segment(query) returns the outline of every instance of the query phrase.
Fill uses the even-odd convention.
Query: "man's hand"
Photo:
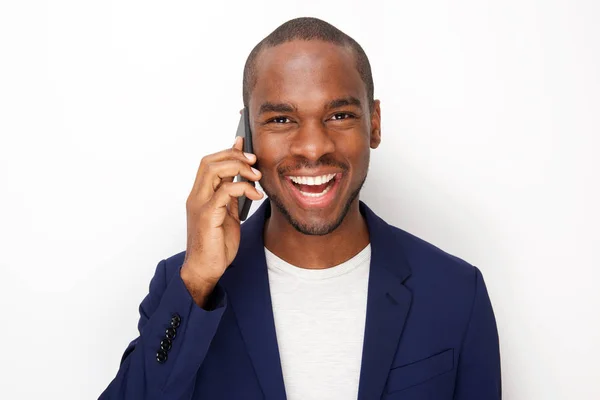
[[[244,139],[237,137],[233,148],[203,157],[200,164],[193,188],[186,202],[187,218],[187,246],[185,259],[181,271],[181,277],[198,306],[204,307],[208,298],[218,281],[237,254],[240,240],[240,222],[238,216],[238,197],[244,195],[252,200],[260,200],[264,194],[247,182],[232,182],[237,173],[251,181],[258,181],[261,176],[259,171],[250,166],[256,162],[256,156],[242,151]]]

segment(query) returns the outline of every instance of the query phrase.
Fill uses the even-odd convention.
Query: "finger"
[[[263,198],[264,194],[249,183],[245,182],[227,182],[222,184],[211,199],[211,206],[215,208],[226,207],[229,202],[234,198],[237,198],[244,195],[251,200],[257,201]]]
[[[262,176],[260,172],[247,164],[237,160],[228,160],[211,164],[206,167],[206,171],[203,176],[203,183],[197,194],[199,198],[207,200],[212,197],[214,193],[222,184],[232,182],[234,177],[238,175],[238,174],[250,181],[258,181]]]
[[[236,136],[234,143],[235,144],[231,147],[234,149],[241,150],[239,151],[243,150],[243,137],[239,136]]]
[[[236,139],[234,146],[231,148],[203,157],[199,166],[191,192],[191,195],[196,196],[201,190],[204,180],[204,175],[206,172],[207,166],[213,163],[229,159],[233,159],[241,161],[251,165],[256,162],[256,156],[253,154],[241,152],[241,147],[244,142],[240,139]],[[211,185],[211,181],[207,184]]]
[[[240,222],[239,218],[239,214],[238,207],[239,198],[235,197],[233,197],[227,205],[226,208],[227,208],[227,212],[233,219],[239,223]]]
[[[255,154],[250,153],[246,153],[248,158],[245,158],[243,151],[243,138],[238,136],[235,139],[234,143],[231,148],[225,149],[213,154],[207,155],[202,159],[209,163],[233,158],[242,160],[247,159],[249,163],[253,164],[256,160]]]
[[[211,180],[213,192],[221,183],[232,182],[235,176],[239,175],[251,181],[257,181],[261,179],[262,175],[260,171],[243,162],[236,160],[229,160],[211,164],[208,168],[205,177]]]
[[[236,137],[233,147],[231,148],[235,150],[243,151],[243,138],[240,136]],[[234,177],[232,176],[230,177],[223,177],[223,182],[232,182],[234,179]],[[248,158],[248,156],[245,157]]]

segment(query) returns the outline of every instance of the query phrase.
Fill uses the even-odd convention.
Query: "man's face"
[[[256,83],[251,92],[249,103],[254,150],[258,160],[257,164],[263,176],[260,184],[273,203],[295,228],[304,234],[323,235],[335,230],[342,222],[352,203],[356,201],[368,170],[370,149],[378,146],[380,139],[380,122],[379,101],[370,110],[365,85],[356,68],[355,56],[351,49],[320,41],[293,41],[263,50],[256,60]]]

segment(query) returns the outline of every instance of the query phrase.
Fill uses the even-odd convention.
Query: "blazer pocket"
[[[427,358],[402,366],[396,367],[391,369],[388,378],[386,389],[387,393],[398,391],[419,384],[453,369],[454,367],[454,349],[450,348]]]

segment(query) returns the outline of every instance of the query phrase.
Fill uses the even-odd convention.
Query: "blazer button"
[[[165,336],[167,339],[172,340],[175,338],[176,334],[176,329],[172,327],[170,327],[166,329]]]
[[[167,352],[171,349],[172,345],[172,341],[170,339],[166,338],[164,338],[160,343],[160,347],[163,351]]]
[[[173,328],[177,328],[180,326],[181,320],[180,316],[178,314],[174,314],[174,315],[172,318],[170,323]]]
[[[166,361],[168,357],[166,352],[162,350],[158,350],[158,351],[156,355],[156,359],[158,363],[162,364]]]

